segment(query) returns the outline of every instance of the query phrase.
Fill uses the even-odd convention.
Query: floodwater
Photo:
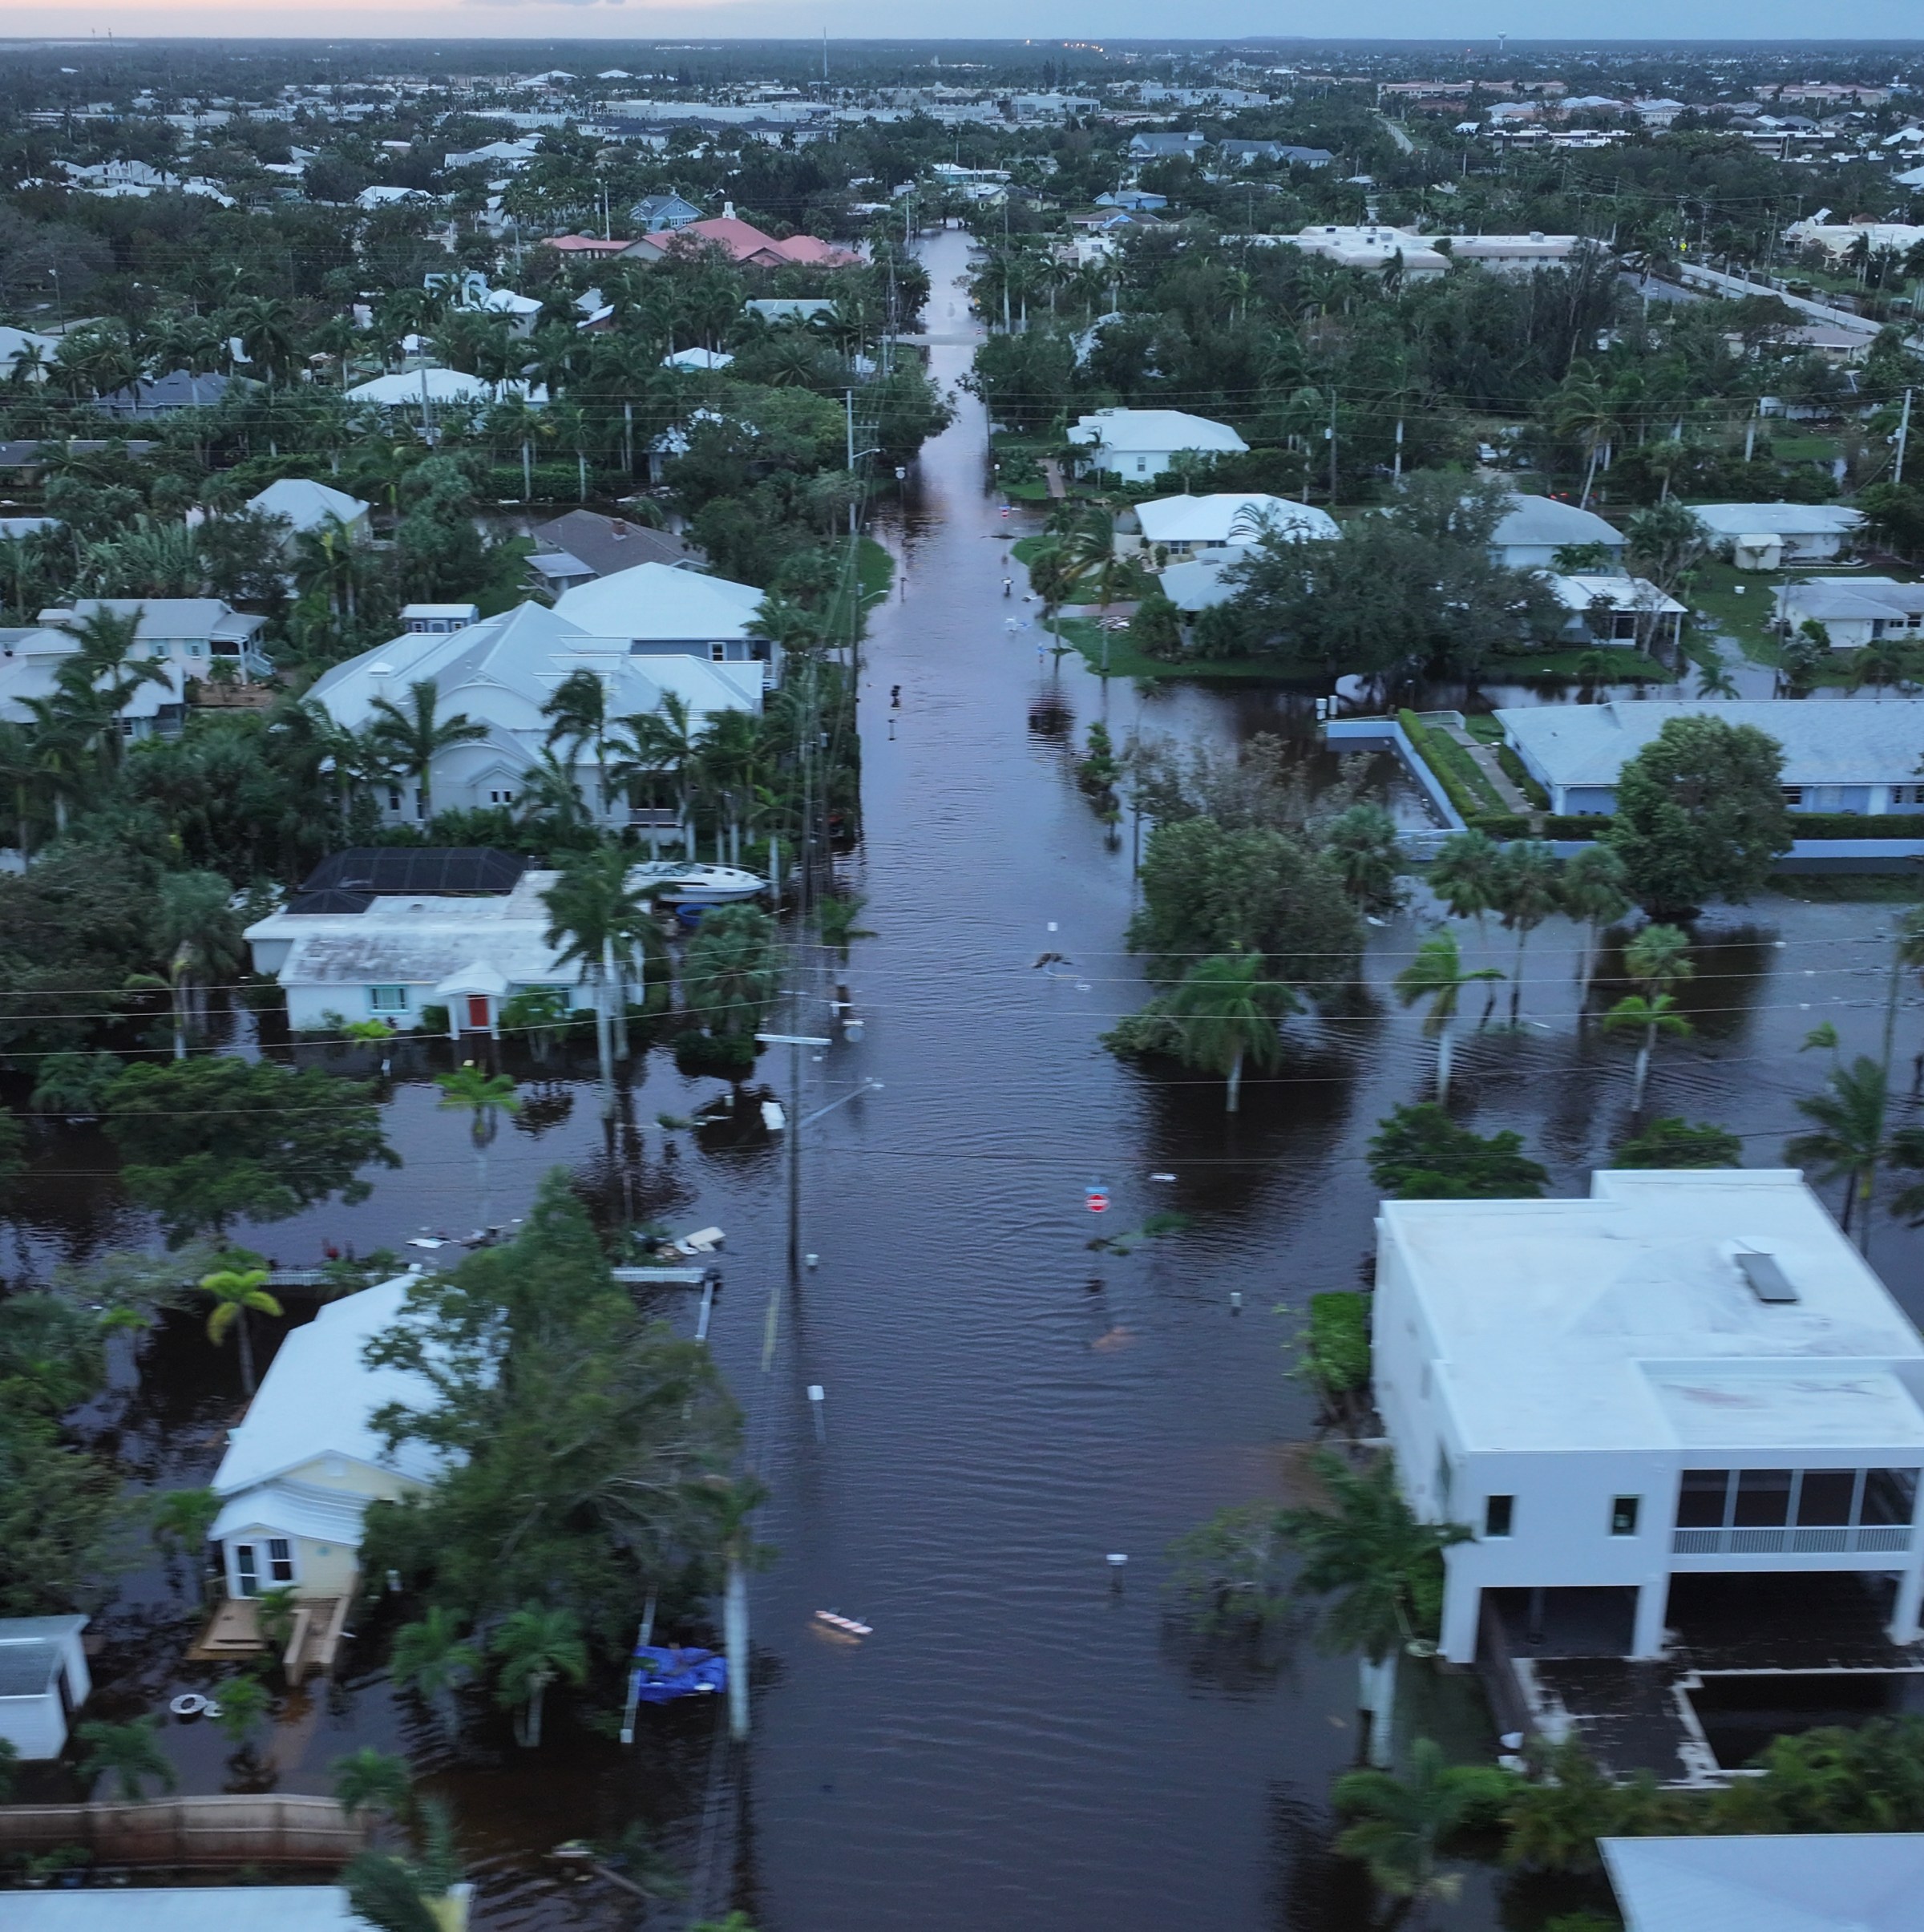
[[[544,1853],[646,1819],[693,1888],[649,1922],[678,1923],[738,1906],[774,1932],[871,1928],[1160,1930],[1174,1918],[1235,1931],[1344,1932],[1366,1920],[1357,1875],[1328,1854],[1328,1788],[1354,1754],[1354,1666],[1300,1637],[1262,1652],[1191,1641],[1166,1615],[1166,1545],[1223,1504],[1288,1493],[1315,1416],[1287,1349],[1312,1291],[1362,1283],[1373,1236],[1364,1142],[1391,1106],[1425,1094],[1430,1049],[1395,1002],[1342,1019],[1292,1021],[1288,1062],[1226,1118],[1220,1082],[1133,1071],[1105,1053],[1097,1037],[1146,994],[1122,940],[1132,899],[1130,849],[1107,839],[1069,770],[1090,721],[1227,743],[1262,729],[1311,738],[1312,695],[1262,688],[1136,689],[1042,661],[1000,593],[1006,539],[1034,523],[992,494],[980,406],[964,395],[956,425],[924,452],[888,538],[904,588],[874,615],[863,679],[864,842],[847,868],[874,931],[847,958],[798,952],[787,1030],[825,1033],[833,984],[850,984],[867,1037],[802,1059],[804,1113],[874,1085],[806,1130],[801,1245],[815,1260],[791,1287],[785,1269],[786,1148],[757,1132],[723,1146],[645,1125],[710,1093],[654,1053],[637,1069],[624,1129],[604,1141],[588,1065],[514,1066],[534,1105],[504,1129],[492,1157],[495,1212],[519,1212],[544,1170],[566,1165],[607,1210],[727,1231],[726,1279],[710,1342],[746,1413],[749,1460],[772,1494],[758,1526],[774,1557],[754,1583],[754,1740],[733,1755],[707,1706],[653,1712],[626,1752],[564,1694],[551,1699],[550,1744],[532,1758],[479,1697],[451,1722],[386,1685],[377,1615],[336,1683],[298,1702],[237,1768],[204,1727],[165,1733],[191,1789],[253,1780],[324,1791],[329,1760],[360,1743],[403,1749],[459,1809],[484,1928],[634,1923],[635,1906],[610,1890],[567,1885]],[[1834,1021],[1849,1051],[1875,1050],[1883,1024],[1885,907],[1772,901],[1700,928],[1697,1037],[1659,1049],[1656,1105],[1743,1130],[1752,1164],[1772,1165],[1829,1056],[1796,1049],[1819,1020]],[[1553,921],[1533,936],[1522,973],[1522,1025],[1467,1037],[1459,1054],[1460,1112],[1481,1131],[1513,1126],[1568,1194],[1627,1130],[1628,1054],[1578,1028],[1579,932]],[[358,1207],[320,1209],[252,1237],[285,1263],[471,1227],[476,1198],[463,1122],[435,1107],[434,1049],[397,1061],[390,1133],[408,1163]],[[118,1440],[151,1481],[204,1481],[235,1406],[234,1368],[188,1316],[172,1319],[120,1365]],[[205,1678],[178,1661],[193,1617],[159,1568],[135,1574],[103,1624],[102,1710],[132,1715]],[[77,1134],[51,1154],[20,1231],[37,1263],[153,1237],[117,1200],[101,1143]],[[932,242],[932,333],[962,334],[962,236]],[[1371,936],[1370,979],[1383,989],[1435,915],[1423,899]],[[1918,1238],[1884,1223],[1876,1255],[1915,1314]],[[1173,1209],[1194,1225],[1122,1257],[1088,1246]],[[811,1616],[831,1607],[874,1627],[861,1643],[829,1642]],[[1494,1923],[1488,1892],[1473,1888],[1449,1918],[1464,1927]],[[953,382],[969,351],[937,342],[935,374]],[[1905,1065],[1920,1029],[1910,1009],[1898,1021]],[[1490,932],[1489,958],[1511,968],[1510,936]],[[790,1068],[764,1063],[786,1101]]]

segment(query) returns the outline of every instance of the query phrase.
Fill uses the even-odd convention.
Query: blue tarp
[[[720,1655],[697,1647],[638,1647],[634,1650],[631,1687],[637,1703],[662,1704],[689,1695],[717,1692],[726,1689],[727,1675],[726,1659]]]

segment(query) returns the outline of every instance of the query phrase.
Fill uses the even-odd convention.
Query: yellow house
[[[345,1599],[357,1585],[364,1513],[375,1499],[398,1500],[427,1486],[440,1466],[439,1453],[418,1443],[404,1441],[390,1452],[372,1424],[376,1412],[391,1404],[428,1408],[435,1400],[431,1383],[413,1369],[369,1364],[366,1345],[399,1318],[413,1277],[402,1276],[325,1306],[313,1322],[293,1331],[281,1346],[243,1421],[232,1432],[212,1487],[223,1504],[210,1534],[220,1550],[228,1595],[249,1599],[271,1589],[290,1588],[300,1600]]]

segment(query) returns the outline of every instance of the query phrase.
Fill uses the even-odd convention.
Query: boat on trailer
[[[767,891],[768,881],[744,869],[717,864],[665,861],[651,861],[631,868],[629,876],[631,888],[668,905],[701,907],[746,902]]]

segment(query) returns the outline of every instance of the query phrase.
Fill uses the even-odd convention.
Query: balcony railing
[[[1692,1555],[1787,1553],[1799,1554],[1902,1552],[1911,1548],[1913,1530],[1910,1526],[1807,1526],[1783,1528],[1674,1529],[1672,1554]]]

